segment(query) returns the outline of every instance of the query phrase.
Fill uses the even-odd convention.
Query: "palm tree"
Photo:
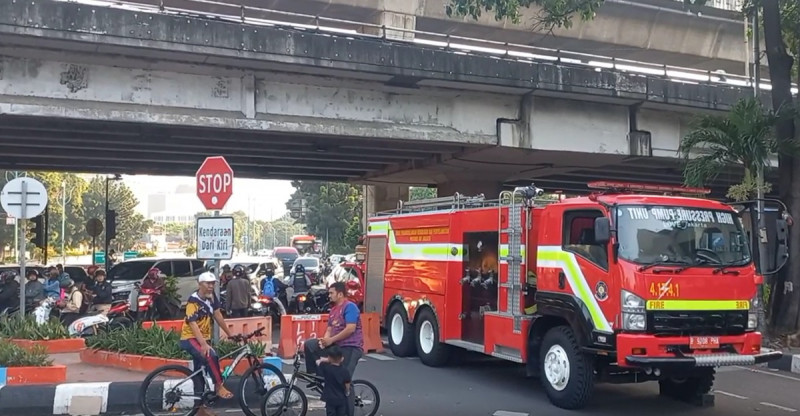
[[[765,193],[770,191],[770,184],[758,183],[757,176],[760,169],[768,169],[771,156],[779,153],[786,154],[795,152],[797,148],[794,142],[784,143],[777,140],[773,130],[777,122],[784,117],[791,117],[791,113],[787,111],[774,112],[763,107],[754,97],[738,101],[726,116],[710,115],[702,115],[692,121],[689,132],[681,141],[678,151],[686,162],[684,170],[684,182],[690,186],[700,186],[714,179],[724,167],[732,165],[742,166],[745,170],[742,182],[729,188],[727,196],[732,199],[740,201],[753,197],[761,186]]]

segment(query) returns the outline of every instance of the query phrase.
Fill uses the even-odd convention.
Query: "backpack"
[[[262,295],[272,297],[276,296],[275,295],[275,287],[273,279],[269,279],[265,278],[262,283]]]

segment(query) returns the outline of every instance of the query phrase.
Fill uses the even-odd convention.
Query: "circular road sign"
[[[232,169],[223,156],[207,157],[196,173],[197,196],[207,210],[222,210],[232,195],[234,174]]]
[[[86,231],[90,237],[97,237],[103,232],[104,228],[102,223],[98,218],[92,218],[87,221],[86,226]]]
[[[26,219],[34,218],[41,214],[45,210],[48,200],[47,192],[44,185],[36,179],[25,177],[20,177],[10,181],[5,185],[0,193],[0,203],[8,215],[15,218]],[[23,199],[23,187],[25,194]],[[23,202],[24,204],[24,216],[23,213]]]

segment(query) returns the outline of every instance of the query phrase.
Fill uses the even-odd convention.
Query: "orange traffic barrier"
[[[384,349],[380,333],[380,314],[376,313],[362,313],[362,329],[364,337],[364,350],[367,352],[383,352]]]
[[[272,328],[271,317],[260,317],[236,318],[226,320],[227,325],[232,334],[247,334],[251,333],[259,328],[266,328],[261,337],[253,338],[253,341],[257,341],[266,345],[269,351],[272,347]],[[185,320],[166,320],[164,321],[148,321],[141,323],[144,329],[150,328],[155,324],[165,330],[179,332]],[[226,334],[222,333],[220,335],[222,339],[227,339]]]
[[[280,340],[278,351],[279,355],[283,358],[290,358],[295,354],[298,343],[314,338],[321,338],[324,334],[327,328],[328,314],[322,315],[282,315],[281,320]]]
[[[298,343],[314,338],[319,338],[323,337],[327,328],[328,314],[323,315],[285,315],[281,317],[281,324],[280,339],[278,353],[283,358],[289,358],[293,356],[296,350]],[[364,350],[367,352],[383,352],[383,347],[380,335],[380,316],[376,313],[367,313],[361,315],[362,323],[362,330],[364,338]]]

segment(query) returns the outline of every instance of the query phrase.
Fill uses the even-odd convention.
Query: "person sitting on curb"
[[[224,387],[219,361],[219,357],[209,343],[212,333],[212,319],[218,324],[220,329],[226,333],[229,338],[233,337],[221,312],[221,305],[218,298],[214,295],[214,290],[217,280],[212,272],[203,272],[198,278],[198,290],[191,295],[187,301],[185,320],[181,330],[180,348],[186,351],[192,356],[195,370],[205,366],[213,377],[217,395],[222,399],[230,399],[234,395]],[[193,378],[195,391],[202,391],[204,383],[202,373]],[[197,416],[210,416],[215,415],[204,407],[200,407]]]

